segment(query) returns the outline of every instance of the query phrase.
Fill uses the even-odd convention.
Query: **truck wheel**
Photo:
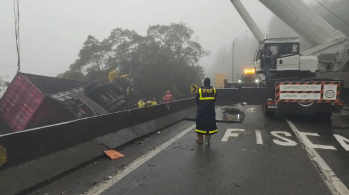
[[[87,94],[92,87],[97,84],[98,84],[98,81],[92,81],[88,83],[84,89],[85,94]]]
[[[102,79],[104,80],[100,81],[100,84],[107,82],[109,82],[109,79]]]
[[[119,106],[120,106],[125,103],[127,102],[124,100],[123,100],[119,101],[119,102],[115,104],[107,110],[110,112],[115,112]]]
[[[273,112],[269,111],[268,110],[267,105],[263,105],[263,113],[265,117],[269,117],[273,115]]]
[[[118,86],[114,84],[110,86],[109,85],[108,90],[110,90],[117,94],[121,94],[122,91],[119,86]]]
[[[93,94],[99,90],[99,88],[100,90],[102,86],[99,84],[97,84],[93,86],[89,91],[87,95],[89,96],[93,96]]]
[[[107,109],[117,102],[119,100],[113,99],[111,100],[104,105],[102,106]]]
[[[107,103],[106,103],[104,107],[107,109],[111,108],[116,102],[118,102],[124,98],[126,97],[122,95],[120,96],[119,96],[116,98],[111,100]]]
[[[107,88],[115,84],[108,82],[103,82],[105,83],[101,83],[101,85],[103,88]]]

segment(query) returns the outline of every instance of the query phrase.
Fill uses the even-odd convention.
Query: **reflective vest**
[[[199,100],[215,100],[216,89],[214,88],[209,88],[207,89],[203,88],[199,88]]]
[[[156,101],[152,101],[152,105],[157,105],[157,102]]]
[[[139,101],[138,104],[138,108],[143,108],[145,105],[146,104],[142,101]]]
[[[117,77],[117,71],[114,70],[110,72],[109,75],[109,80],[110,82],[114,82],[116,77]]]

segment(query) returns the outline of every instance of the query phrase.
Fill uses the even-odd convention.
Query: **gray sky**
[[[199,37],[201,43],[205,49],[211,51],[211,55],[203,59],[199,62],[205,69],[214,63],[219,50],[223,47],[231,48],[231,41],[248,29],[229,0],[122,0],[21,0],[20,5],[21,71],[25,72],[50,76],[54,76],[67,70],[70,64],[74,62],[86,38],[90,34],[101,40],[109,35],[112,29],[119,28],[134,30],[144,36],[149,25],[164,24],[183,21],[195,31],[195,36]],[[14,22],[13,4],[11,0],[1,0],[0,5],[0,75],[9,74],[11,81],[15,74],[17,61],[15,45]],[[267,29],[268,23],[272,15],[258,0],[243,0],[243,3],[264,33]]]

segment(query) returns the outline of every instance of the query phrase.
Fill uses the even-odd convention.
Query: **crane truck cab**
[[[264,67],[267,61],[271,63],[269,69],[269,71],[273,72],[283,70],[299,70],[299,38],[295,38],[272,38],[266,39],[260,43],[255,54],[254,59],[257,73],[264,72],[265,67]]]
[[[257,73],[262,74],[269,76],[269,73],[272,78],[285,77],[299,77],[303,75],[303,77],[315,77],[318,69],[318,58],[313,56],[301,56],[299,48],[300,48],[299,37],[289,37],[287,38],[268,38],[262,41],[259,45],[255,53],[254,60],[254,65]]]

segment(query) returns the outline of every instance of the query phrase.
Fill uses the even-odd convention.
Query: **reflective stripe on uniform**
[[[196,132],[200,133],[204,133],[204,134],[208,132],[206,131],[204,131],[196,129]],[[209,134],[217,133],[218,131],[219,130],[215,130],[211,131],[208,131]]]
[[[215,97],[202,97],[202,92],[200,87],[199,89],[199,96],[200,94],[199,100],[214,100],[215,98]],[[216,92],[216,89],[214,88],[213,87],[214,91],[214,96],[215,96]]]

